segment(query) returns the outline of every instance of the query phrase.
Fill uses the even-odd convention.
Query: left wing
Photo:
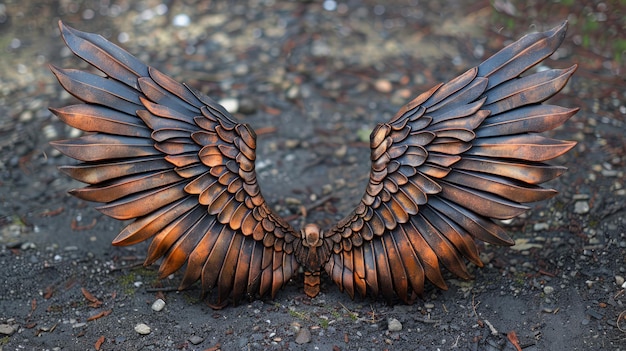
[[[90,186],[70,192],[83,200],[106,203],[97,209],[108,216],[122,220],[134,219],[113,241],[113,245],[130,245],[152,238],[145,264],[149,265],[164,256],[159,272],[160,277],[165,277],[186,265],[181,290],[200,279],[205,293],[217,286],[217,307],[232,299],[235,303],[245,297],[255,298],[270,293],[273,297],[299,267],[292,250],[300,239],[291,226],[270,210],[260,192],[254,168],[256,137],[249,125],[236,122],[226,110],[214,101],[169,78],[98,35],[78,31],[60,23],[60,29],[67,46],[78,56],[102,72],[103,76],[77,70],[50,67],[63,87],[85,103],[50,110],[68,124],[91,134],[79,138],[50,143],[64,154],[83,162],[78,165],[61,167],[66,174]]]

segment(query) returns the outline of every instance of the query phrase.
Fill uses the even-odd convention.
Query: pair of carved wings
[[[82,162],[77,165],[61,167],[65,174],[90,185],[70,192],[83,200],[105,203],[96,209],[118,220],[134,220],[114,239],[113,245],[131,245],[151,238],[146,265],[162,260],[159,272],[162,278],[186,266],[181,289],[200,279],[204,290],[217,292],[217,304],[274,294],[297,273],[300,266],[311,272],[323,270],[349,295],[382,295],[390,300],[396,296],[408,303],[423,291],[426,279],[441,288],[446,288],[440,265],[463,278],[469,278],[464,259],[482,266],[474,239],[501,245],[514,243],[492,219],[514,218],[528,208],[520,204],[545,199],[556,193],[537,186],[563,173],[564,168],[543,163],[568,151],[575,143],[550,139],[536,134],[557,127],[578,110],[540,104],[562,88],[577,67],[561,70],[546,70],[520,78],[521,74],[553,53],[565,37],[566,23],[548,32],[527,35],[450,82],[436,86],[404,106],[389,122],[378,125],[371,134],[371,174],[364,196],[355,210],[333,228],[321,232],[316,262],[305,262],[297,253],[307,243],[303,233],[297,232],[270,209],[260,192],[255,173],[256,136],[250,126],[237,122],[224,108],[211,99],[161,73],[100,36],[75,30],[60,23],[61,32],[69,49],[105,75],[70,69],[51,68],[63,87],[85,103],[50,110],[67,124],[89,133],[83,137],[51,143],[61,152]]]

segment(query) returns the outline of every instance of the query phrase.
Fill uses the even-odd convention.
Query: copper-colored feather
[[[105,77],[81,71],[51,68],[64,88],[85,103],[52,110],[65,123],[92,134],[51,144],[63,153],[84,163],[61,168],[68,175],[90,185],[70,192],[81,199],[105,203],[97,209],[116,219],[135,219],[114,239],[113,245],[130,245],[152,238],[145,264],[161,259],[160,276],[165,276],[185,266],[181,289],[201,280],[204,291],[217,290],[217,307],[244,299],[273,295],[303,266],[305,293],[312,297],[320,292],[320,274],[323,269],[349,296],[382,295],[389,300],[397,297],[410,304],[423,291],[426,280],[445,290],[441,266],[463,278],[470,278],[464,259],[482,266],[474,239],[508,246],[514,243],[492,219],[511,219],[529,208],[522,204],[547,199],[557,192],[538,185],[560,175],[566,169],[543,163],[568,151],[576,144],[548,138],[535,134],[552,129],[567,121],[578,110],[540,104],[561,90],[576,68],[550,70],[519,76],[554,52],[565,36],[566,23],[548,32],[527,35],[446,84],[440,84],[409,102],[389,122],[379,124],[371,134],[371,175],[363,197],[356,209],[332,228],[323,232],[316,224],[308,224],[298,233],[270,209],[260,192],[254,167],[256,136],[250,126],[236,122],[224,108],[211,99],[151,68],[100,36],[75,30],[60,23],[61,32],[68,47],[78,56],[104,73]]]

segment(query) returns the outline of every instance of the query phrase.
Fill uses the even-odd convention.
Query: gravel
[[[609,46],[592,53],[579,42],[588,35],[591,46],[617,42],[615,38],[595,39],[621,29],[611,2],[590,6],[605,19],[597,31],[581,32],[586,27],[573,23],[561,50],[544,65],[561,68],[577,62],[581,65],[564,93],[550,103],[581,107],[581,111],[562,127],[545,135],[578,141],[575,150],[554,161],[570,169],[548,184],[560,192],[551,199],[529,205],[532,209],[522,217],[504,223],[517,245],[512,249],[485,244],[480,246],[484,268],[468,267],[475,280],[461,281],[444,272],[449,289],[441,292],[430,285],[413,306],[367,298],[352,300],[325,277],[319,298],[305,298],[298,278],[285,286],[274,299],[247,302],[216,311],[207,306],[197,285],[186,291],[174,291],[182,276],[178,273],[159,281],[156,266],[142,267],[148,244],[129,247],[111,247],[110,242],[124,225],[103,216],[90,205],[65,194],[80,185],[59,172],[57,166],[73,163],[48,146],[50,140],[79,136],[80,132],[63,124],[46,109],[76,103],[49,74],[48,62],[61,67],[84,67],[63,48],[55,26],[58,18],[82,30],[103,34],[171,76],[226,103],[238,119],[259,130],[257,164],[259,182],[270,205],[299,226],[304,219],[296,211],[330,195],[330,199],[308,211],[306,221],[328,226],[352,210],[364,191],[369,163],[369,133],[376,124],[389,119],[403,103],[439,82],[455,77],[523,33],[553,26],[565,18],[585,14],[584,3],[538,2],[518,7],[514,18],[484,2],[471,3],[445,2],[297,1],[205,2],[113,2],[73,1],[55,2],[16,2],[0,10],[0,25],[7,43],[0,61],[0,268],[0,346],[2,350],[85,349],[225,350],[300,349],[320,350],[421,349],[515,350],[519,346],[524,350],[624,350],[626,226],[624,198],[626,94]],[[168,303],[157,313],[153,310],[159,299]],[[511,331],[520,339],[517,346],[510,341]],[[97,298],[87,300],[83,288]]]

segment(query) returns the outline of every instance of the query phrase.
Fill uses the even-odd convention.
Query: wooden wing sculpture
[[[256,135],[249,125],[236,122],[220,104],[148,66],[101,36],[76,30],[60,23],[60,30],[69,49],[105,75],[50,67],[64,89],[85,103],[50,110],[69,125],[89,133],[81,137],[52,143],[55,148],[82,163],[61,168],[70,176],[89,185],[70,193],[84,200],[105,203],[96,209],[118,220],[132,220],[113,241],[113,245],[130,245],[152,238],[145,262],[146,266],[162,258],[159,274],[162,278],[186,266],[180,289],[201,280],[203,290],[217,292],[217,306],[274,294],[303,267],[306,294],[312,297],[320,292],[320,274],[324,270],[340,288],[350,295],[381,295],[390,300],[398,298],[409,304],[422,294],[427,280],[441,289],[447,288],[441,273],[441,265],[461,278],[470,278],[464,260],[482,266],[474,239],[502,246],[514,243],[493,219],[511,219],[529,208],[521,204],[549,198],[557,192],[538,185],[560,175],[566,168],[543,163],[570,150],[576,143],[547,138],[536,134],[559,126],[579,110],[541,104],[562,89],[576,68],[544,70],[524,76],[520,75],[552,54],[565,38],[566,23],[546,32],[527,35],[448,83],[437,85],[404,106],[389,122],[378,124],[371,135],[371,171],[368,186],[357,208],[332,228],[324,230],[311,223],[298,232],[271,210],[261,195],[255,172]]]

